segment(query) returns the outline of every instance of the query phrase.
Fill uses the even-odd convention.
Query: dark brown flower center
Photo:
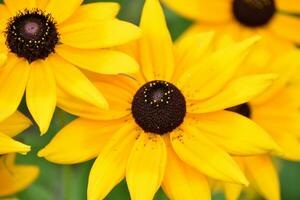
[[[185,99],[183,95],[178,88],[174,85],[165,81],[158,80],[152,81],[145,84],[137,91],[133,99],[132,106],[132,114],[136,122],[145,132],[149,132],[154,133],[161,135],[172,131],[176,128],[183,122],[186,112],[186,103]]]
[[[234,112],[242,115],[248,118],[251,118],[251,110],[250,106],[246,103],[243,104],[242,104],[229,108],[226,109],[226,110]]]
[[[254,27],[262,26],[266,24],[270,21],[274,14],[276,10],[275,4],[274,0],[233,0],[233,14],[236,19],[242,24],[247,26]]]
[[[48,57],[50,53],[53,53],[57,44],[59,40],[59,35],[57,31],[56,24],[50,14],[46,15],[43,11],[37,10],[26,10],[19,13],[14,17],[10,19],[6,29],[6,44],[12,52],[16,54],[17,56],[27,58],[28,62],[32,62],[38,59],[44,59]]]

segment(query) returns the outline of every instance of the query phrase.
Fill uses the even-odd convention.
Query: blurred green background
[[[75,118],[73,116],[69,115],[57,108],[51,126],[48,132],[45,136],[40,137],[36,124],[19,136],[20,140],[28,144],[32,145],[32,152],[25,156],[18,155],[17,162],[20,163],[39,165],[41,172],[38,180],[27,189],[17,194],[16,197],[22,200],[85,200],[88,176],[89,171],[92,165],[93,161],[90,161],[82,164],[69,166],[61,166],[50,163],[36,156],[37,152],[48,143],[53,136],[65,125]],[[277,159],[278,164],[281,169],[280,177],[281,181],[282,200],[296,200],[300,199],[300,163],[294,163]],[[119,18],[138,24],[142,8],[144,1],[140,0],[105,0],[112,2],[119,2],[122,7]],[[193,22],[186,20],[167,9],[165,9],[169,28],[174,40]],[[126,184],[123,180],[106,198],[108,200],[129,200],[130,198]],[[167,199],[162,190],[159,190],[155,197],[156,200],[163,200]],[[25,103],[23,102],[19,109],[28,116],[29,116]],[[220,200],[224,199],[223,194],[213,194],[213,200]],[[255,193],[251,193],[249,199],[261,199]],[[96,0],[86,0],[85,3],[98,1]]]

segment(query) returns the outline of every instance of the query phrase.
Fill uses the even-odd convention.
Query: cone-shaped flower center
[[[132,106],[132,114],[137,124],[146,132],[150,132],[162,135],[166,133],[170,132],[179,126],[183,122],[186,112],[186,103],[185,99],[183,95],[178,88],[174,85],[165,81],[155,80],[157,81],[152,81],[145,84],[137,91],[133,99]]]
[[[46,15],[43,11],[37,10],[25,10],[14,17],[10,19],[6,29],[6,44],[10,50],[18,56],[26,58],[28,62],[32,62],[38,59],[45,59],[50,53],[54,52],[55,47],[59,40],[59,35],[57,31],[56,24],[53,19],[49,14]]]
[[[252,27],[262,26],[268,23],[271,19],[276,11],[275,4],[274,0],[234,0],[233,3],[233,13],[235,17],[241,24]]]
[[[226,110],[234,112],[242,115],[248,118],[251,118],[251,110],[250,106],[246,103],[243,104],[242,104],[229,108],[226,109]]]

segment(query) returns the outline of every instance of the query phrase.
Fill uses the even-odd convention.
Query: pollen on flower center
[[[183,122],[186,112],[186,103],[184,97],[178,88],[174,85],[165,81],[157,80],[156,81],[152,81],[145,84],[137,91],[133,99],[132,106],[132,114],[137,124],[146,132],[150,132],[162,135],[166,133],[170,132],[179,126]]]
[[[261,26],[266,24],[270,21],[274,14],[276,10],[275,4],[274,0],[233,0],[233,14],[236,19],[242,24],[247,26],[254,27]]]
[[[26,10],[19,13],[15,16],[10,19],[6,29],[6,44],[10,50],[18,56],[27,59],[28,62],[32,62],[38,59],[44,59],[48,57],[50,53],[53,53],[56,45],[58,44],[59,39],[59,35],[57,31],[56,24],[50,14],[45,14],[43,11],[35,9],[36,10]]]
[[[226,109],[226,110],[234,112],[242,115],[248,118],[251,118],[251,110],[250,106],[246,103],[242,104],[232,107]]]

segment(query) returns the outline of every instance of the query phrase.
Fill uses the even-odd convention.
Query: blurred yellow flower
[[[24,116],[24,115],[19,112],[15,112],[15,113],[5,120],[1,122],[0,123],[0,155],[5,154],[17,152],[24,154],[25,154],[30,151],[30,147],[26,145],[16,141],[11,138],[15,136],[26,129],[31,125],[31,121]]]
[[[15,165],[15,155],[13,154],[8,154],[10,155],[1,156],[0,159],[0,199],[3,200],[8,200],[8,199],[12,200],[14,198],[6,198],[4,197],[12,195],[24,189],[30,185],[38,176],[39,172],[39,168],[35,166],[23,165]]]
[[[101,90],[111,106],[109,111],[100,110],[82,101],[74,100],[71,95],[61,94],[59,105],[66,110],[82,117],[73,121],[60,131],[46,147],[38,155],[56,163],[71,164],[85,161],[97,157],[90,173],[88,191],[88,200],[103,199],[125,176],[132,199],[150,200],[161,185],[170,198],[179,200],[186,199],[210,199],[211,195],[206,176],[221,180],[247,185],[248,183],[237,165],[229,154],[248,155],[265,153],[271,150],[277,150],[277,146],[263,130],[249,119],[233,112],[222,110],[246,102],[263,92],[271,85],[275,78],[272,74],[253,75],[233,78],[242,61],[259,38],[252,38],[217,51],[212,51],[213,33],[198,34],[182,40],[177,44],[173,45],[160,4],[157,0],[147,0],[144,7],[140,26],[143,31],[144,35],[137,43],[132,43],[121,48],[139,61],[141,68],[140,72],[133,78],[126,76],[119,76],[89,75],[97,88]]]
[[[115,18],[119,9],[119,5],[115,3],[93,3],[82,5],[83,0],[70,0],[66,1],[56,0],[6,0],[0,6],[0,29],[1,33],[0,50],[8,52],[8,59],[0,74],[0,121],[15,112],[26,90],[26,102],[32,116],[39,126],[42,133],[47,131],[56,106],[58,90],[71,94],[76,98],[84,100],[101,108],[108,108],[107,102],[102,95],[90,82],[77,67],[102,74],[134,73],[138,68],[137,63],[131,58],[125,54],[114,50],[104,49],[123,44],[138,38],[140,34],[140,29],[133,25]]]

